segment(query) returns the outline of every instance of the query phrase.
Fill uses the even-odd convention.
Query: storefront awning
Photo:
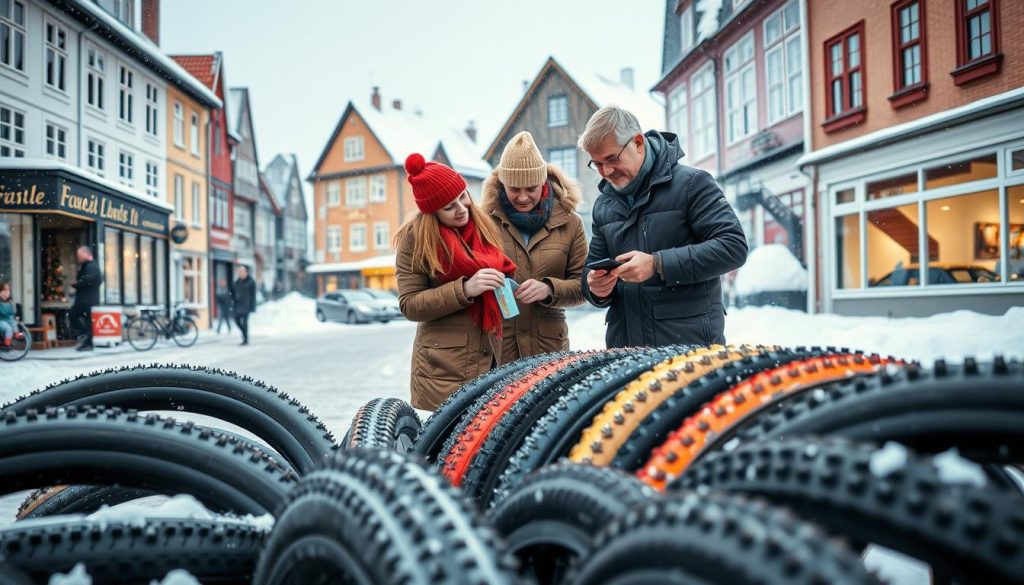
[[[361,272],[370,270],[389,269],[393,272],[396,262],[396,255],[393,254],[389,255],[384,255],[358,261],[338,263],[322,263],[312,264],[307,268],[307,272],[315,274],[330,273]]]

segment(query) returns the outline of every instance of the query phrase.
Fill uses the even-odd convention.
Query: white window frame
[[[689,114],[688,91],[688,84],[684,82],[677,87],[668,97],[668,127],[669,131],[677,134],[678,140],[684,153],[689,154]]]
[[[146,126],[145,130],[148,135],[155,137],[159,135],[159,90],[157,86],[147,82],[146,85]]]
[[[67,94],[67,72],[69,35],[68,28],[48,15],[44,16],[44,58],[43,62],[44,74],[44,84],[49,88]]]
[[[327,206],[332,207],[339,207],[341,204],[341,185],[340,180],[331,180],[325,183],[325,197]]]
[[[198,181],[193,181],[191,184],[191,221],[194,227],[200,227],[202,224],[201,219],[202,201],[201,186]]]
[[[90,138],[87,143],[87,167],[94,173],[101,177],[105,175],[105,144],[97,139]]]
[[[679,15],[680,35],[680,54],[685,54],[695,45],[695,31],[693,15],[694,13],[694,3],[690,3]]]
[[[45,126],[45,157],[51,159],[63,161],[68,161],[67,150],[67,128],[51,122],[47,122]]]
[[[367,180],[365,176],[359,176],[346,179],[345,184],[345,207],[350,208],[365,208],[367,205]]]
[[[0,150],[0,157],[22,158],[26,157],[25,112],[18,110],[6,105],[0,105]],[[2,150],[8,150],[5,155]],[[4,122],[5,113],[7,118]]]
[[[356,223],[349,226],[350,245],[349,248],[351,252],[361,252],[367,250],[367,227],[365,223]]]
[[[550,163],[563,170],[569,178],[577,179],[579,170],[578,163],[578,155],[576,147],[571,147],[553,148],[548,151],[548,159]],[[572,164],[569,164],[570,159]]]
[[[190,147],[192,156],[200,157],[200,130],[199,126],[200,122],[199,112],[191,112],[190,139]]]
[[[327,227],[326,236],[326,244],[327,252],[336,254],[342,252],[342,227],[335,225],[331,225]]]
[[[387,198],[386,185],[386,176],[383,174],[375,174],[370,176],[370,184],[369,201],[372,203],[379,203],[386,202]]]
[[[802,62],[801,32],[798,11],[795,23],[786,23],[785,11],[796,4],[796,0],[792,0],[767,18],[763,23],[764,55],[768,124],[773,125],[803,111]],[[776,54],[780,60],[779,72],[782,76],[778,79],[772,79],[772,69],[769,62]],[[773,98],[771,93],[777,89],[781,96],[781,113],[777,113],[773,108]],[[772,24],[777,19],[780,37],[769,41],[769,31]]]
[[[87,73],[86,99],[87,105],[96,110],[102,112],[106,111],[105,91],[107,71],[106,67],[107,59],[106,54],[94,45],[87,45],[86,51],[87,55],[86,61]]]
[[[174,192],[174,218],[180,221],[184,221],[184,177],[179,174],[175,174],[173,178]]]
[[[1,65],[23,74],[25,73],[26,59],[26,31],[27,9],[24,2],[20,0],[10,0],[8,14],[0,14],[0,26],[9,29],[8,44],[4,47],[0,47],[0,56],[5,50],[7,54],[7,60],[0,59]],[[16,18],[16,13],[20,6],[21,13],[20,23]],[[16,50],[19,45],[17,39],[20,39],[20,64],[18,54]]]
[[[365,141],[363,136],[351,136],[345,138],[343,143],[344,159],[347,162],[363,161],[365,157]]]
[[[146,161],[146,191],[148,195],[155,197],[159,196],[159,166],[157,162],[153,161]]]
[[[134,125],[134,72],[126,66],[122,64],[118,67],[119,79],[119,90],[118,117],[120,121],[130,125]]]
[[[182,103],[178,101],[174,101],[174,112],[173,141],[175,146],[184,149],[184,107]]]
[[[560,127],[569,125],[569,115],[568,94],[553,95],[548,97],[548,127]]]
[[[130,186],[133,184],[134,170],[134,156],[131,152],[124,150],[119,150],[118,171],[119,182]]]
[[[758,104],[754,39],[754,31],[750,31],[725,51],[723,59],[723,68],[725,75],[726,139],[727,146],[733,145],[758,132],[758,117],[757,112]]]
[[[713,62],[709,61],[706,65],[696,72],[694,76],[690,78],[691,102],[690,118],[694,141],[692,145],[692,162],[697,162],[717,153],[718,148],[717,125],[717,103],[716,78],[713,67]]]
[[[386,250],[390,248],[390,223],[386,221],[374,222],[374,248],[377,250]]]

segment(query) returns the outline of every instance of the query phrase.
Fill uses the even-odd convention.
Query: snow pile
[[[154,580],[150,582],[150,585],[201,585],[198,580],[188,572],[182,569],[176,569],[169,572],[159,584]]]
[[[879,478],[883,478],[898,470],[903,468],[907,463],[908,455],[907,449],[902,445],[894,442],[887,442],[883,447],[875,451],[871,456],[869,462],[869,469],[872,475]]]
[[[102,506],[98,511],[84,517],[88,520],[101,523],[116,522],[137,526],[144,525],[147,519],[171,518],[226,521],[248,524],[260,529],[269,531],[274,526],[274,517],[268,513],[260,516],[247,515],[239,516],[218,515],[209,510],[193,496],[186,494],[178,494],[159,503],[154,503],[164,498],[157,496],[136,500],[112,506]]]
[[[77,563],[69,574],[56,573],[52,575],[48,581],[49,585],[92,585],[92,578],[89,576],[83,563]]]
[[[935,456],[932,461],[942,482],[949,484],[973,485],[979,487],[985,487],[987,480],[984,470],[979,465],[960,456],[957,449],[953,448]]]
[[[292,292],[275,301],[270,301],[258,306],[255,313],[250,317],[250,328],[255,330],[282,329],[302,329],[319,325],[315,318],[315,300],[304,296],[297,292]]]
[[[740,297],[768,291],[805,291],[808,287],[808,272],[784,244],[768,244],[759,246],[750,252],[745,264],[738,270],[735,280],[735,291]]]

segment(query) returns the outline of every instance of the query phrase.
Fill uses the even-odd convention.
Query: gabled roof
[[[595,109],[614,104],[631,111],[636,116],[644,129],[660,128],[664,126],[664,109],[647,94],[582,68],[576,70],[580,75],[574,76],[552,56],[547,59],[518,104],[484,154],[484,158],[488,160],[492,159],[496,150],[515,122],[533,100],[540,85],[551,72],[562,75],[580,91]]]
[[[274,210],[275,214],[279,215],[283,208],[277,200],[266,181],[263,173],[259,173],[260,193],[267,198]]]
[[[215,91],[219,60],[217,54],[209,55],[179,55],[170,57],[191,75],[210,89]]]
[[[433,154],[433,158],[437,158],[438,152],[442,153],[452,167],[459,173],[467,177],[485,179],[492,171],[491,165],[482,158],[482,149],[467,136],[464,130],[456,128],[449,128],[441,137]]]

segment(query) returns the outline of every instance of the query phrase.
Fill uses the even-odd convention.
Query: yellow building
[[[210,271],[208,266],[209,256],[207,185],[208,154],[207,145],[209,114],[207,107],[169,85],[167,90],[166,123],[167,156],[166,167],[166,198],[174,207],[171,223],[171,302],[183,301],[186,305],[198,311],[200,323],[209,325],[211,293],[208,277]]]

